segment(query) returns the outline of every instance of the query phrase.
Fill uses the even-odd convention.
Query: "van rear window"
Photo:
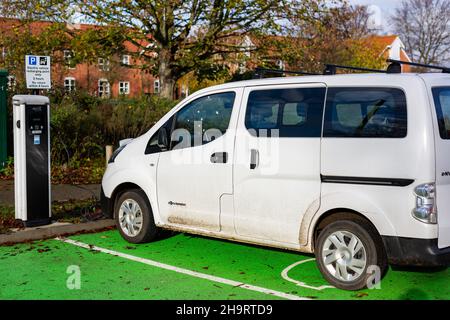
[[[436,87],[432,89],[432,90],[438,121],[440,135],[442,139],[450,139],[450,87]]]
[[[406,136],[407,132],[407,117],[406,98],[403,90],[392,88],[373,88],[356,87],[352,88],[329,88],[327,98],[323,136],[328,137],[376,138],[402,138]]]

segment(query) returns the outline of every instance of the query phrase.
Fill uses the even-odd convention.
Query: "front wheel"
[[[317,239],[315,251],[317,264],[324,278],[333,285],[338,288],[348,290],[359,290],[365,288],[370,284],[375,284],[376,280],[381,279],[387,267],[387,263],[383,247],[378,235],[369,224],[362,221],[343,220],[331,223],[324,228]]]
[[[125,192],[117,199],[114,210],[116,226],[124,239],[132,243],[143,243],[151,241],[157,237],[158,230],[155,224],[152,212],[145,193],[141,190],[137,189],[133,189]]]

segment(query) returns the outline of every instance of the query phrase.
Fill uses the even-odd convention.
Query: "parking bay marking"
[[[317,290],[321,291],[321,290],[330,288],[334,288],[336,287],[328,285],[324,285],[317,287],[308,285],[303,282],[296,280],[293,279],[288,276],[288,272],[293,268],[301,264],[312,261],[315,261],[315,258],[310,258],[312,259],[307,259],[299,261],[293,264],[292,264],[284,269],[281,274],[282,278],[297,285],[298,286],[310,289]]]
[[[142,258],[127,254],[91,245],[81,242],[65,238],[57,237],[56,240],[83,248],[96,251],[120,257],[137,262],[143,263],[152,266],[176,272],[194,277],[224,284],[266,294],[290,300],[311,300],[308,298],[302,297],[295,295],[288,294],[283,292],[277,291],[232,280],[202,273],[166,264],[158,262],[153,260]]]

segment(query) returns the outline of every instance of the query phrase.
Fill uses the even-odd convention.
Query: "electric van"
[[[448,266],[450,259],[450,74],[373,74],[292,77],[251,80],[224,84],[200,90],[181,101],[145,134],[137,138],[124,140],[112,155],[102,181],[102,209],[113,217],[123,238],[132,243],[148,242],[156,237],[160,228],[315,254],[318,267],[326,280],[337,288],[356,290],[366,287],[374,266],[383,276],[389,264],[412,266]]]

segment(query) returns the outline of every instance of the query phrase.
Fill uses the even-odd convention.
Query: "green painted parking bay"
[[[319,299],[450,299],[450,269],[418,270],[414,269],[390,270],[382,280],[380,289],[367,289],[357,292],[349,292],[329,287],[317,268],[312,256],[184,234],[177,234],[148,244],[134,245],[124,241],[116,230],[99,233],[73,236],[69,238],[70,243],[52,240],[0,248],[0,272],[8,276],[0,278],[0,299],[42,298],[49,299],[252,299],[304,298]],[[69,265],[79,265],[81,274],[81,290],[67,290],[66,281],[69,275],[66,271]],[[100,252],[89,249],[96,247],[104,251]]]

